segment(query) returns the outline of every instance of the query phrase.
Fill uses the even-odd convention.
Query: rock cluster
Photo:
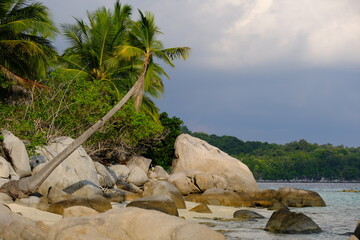
[[[176,155],[170,176],[160,165],[150,168],[151,160],[140,156],[131,156],[125,165],[118,164],[105,166],[98,162],[94,162],[81,146],[61,163],[41,185],[36,193],[26,199],[18,199],[16,203],[63,215],[63,219],[50,228],[43,224],[25,220],[1,205],[0,214],[9,214],[9,218],[0,223],[0,238],[9,239],[120,239],[128,240],[149,239],[225,239],[222,235],[202,226],[177,218],[179,209],[186,209],[185,200],[197,202],[201,204],[190,210],[203,213],[212,213],[208,205],[246,207],[259,206],[279,210],[270,219],[266,230],[284,233],[291,233],[298,228],[297,220],[308,220],[304,216],[289,212],[288,207],[325,206],[325,203],[317,193],[298,189],[284,188],[277,190],[259,190],[251,171],[243,163],[203,141],[186,134],[181,134],[175,144]],[[29,160],[23,142],[4,129],[4,142],[2,147],[5,153],[0,159],[0,184],[36,173],[43,168],[58,154],[74,141],[68,137],[60,137],[52,140],[48,145],[37,150],[39,155]],[[253,218],[262,217],[250,212],[239,211],[234,214],[234,218]],[[124,202],[128,202],[125,209],[112,209],[111,202]],[[0,193],[0,201],[4,203],[13,201],[8,196]],[[14,225],[19,226],[19,232],[13,229]],[[298,232],[313,232],[312,224],[310,230]]]

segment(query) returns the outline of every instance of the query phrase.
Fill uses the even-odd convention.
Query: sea
[[[357,224],[360,219],[360,192],[342,192],[342,190],[360,190],[360,183],[316,183],[260,182],[258,186],[262,189],[273,189],[277,190],[281,187],[289,187],[315,191],[319,193],[326,203],[326,207],[290,208],[290,210],[296,212],[301,212],[310,217],[316,223],[320,226],[323,232],[316,234],[277,234],[268,232],[263,230],[269,218],[273,212],[265,209],[256,208],[250,209],[264,215],[265,219],[246,221],[223,221],[213,220],[212,228],[223,233],[228,240],[238,240],[236,239],[247,240],[259,239],[266,240],[347,240],[355,229]]]

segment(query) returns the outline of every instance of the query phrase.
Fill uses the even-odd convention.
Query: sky
[[[165,79],[165,95],[156,102],[161,110],[180,118],[191,131],[199,131],[211,134],[235,136],[244,141],[258,141],[283,144],[289,142],[304,139],[311,143],[353,146],[360,146],[360,0],[354,0],[171,0],[129,0],[120,2],[130,4],[133,8],[133,18],[138,19],[137,9],[153,12],[156,22],[163,33],[160,38],[166,47],[190,46],[192,50],[189,60],[175,62],[176,68],[167,70],[172,80]],[[93,11],[102,5],[110,9],[116,0],[42,0],[49,9],[56,23],[74,23],[73,17],[85,19],[87,11]],[[60,51],[68,45],[60,36],[54,44]]]

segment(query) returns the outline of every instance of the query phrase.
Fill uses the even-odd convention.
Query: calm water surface
[[[255,221],[233,222],[223,222],[213,221],[216,226],[212,227],[217,230],[222,230],[226,237],[230,240],[240,239],[248,240],[253,239],[276,240],[304,240],[347,240],[352,232],[354,231],[357,223],[360,219],[360,193],[356,193],[340,192],[340,191],[349,189],[360,190],[360,183],[259,183],[259,187],[263,189],[277,189],[281,187],[291,187],[314,191],[318,192],[325,201],[327,205],[326,207],[296,208],[290,210],[297,212],[301,212],[310,217],[316,223],[320,226],[323,232],[318,234],[297,235],[277,234],[270,233],[263,230],[272,212],[265,209],[252,209],[265,216],[265,219]]]

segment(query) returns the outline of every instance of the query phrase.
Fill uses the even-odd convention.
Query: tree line
[[[334,146],[330,144],[321,145],[314,143],[310,143],[303,139],[298,141],[294,141],[283,145],[279,144],[255,141],[244,141],[232,136],[220,136],[198,132],[191,132],[187,130],[186,132],[194,136],[204,140],[238,159],[247,165],[253,173],[255,178],[259,180],[306,180],[310,181],[329,180],[344,180],[348,181],[355,180],[360,181],[360,147],[356,147]]]

